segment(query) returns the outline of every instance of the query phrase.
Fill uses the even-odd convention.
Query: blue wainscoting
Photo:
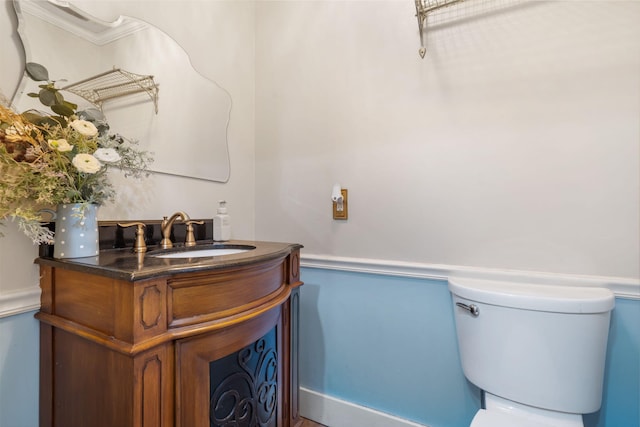
[[[400,277],[312,268],[302,268],[302,278],[305,283],[301,290],[301,327],[300,374],[301,386],[319,393],[432,427],[467,427],[480,405],[480,391],[466,381],[460,366],[450,294],[444,281]],[[636,427],[640,425],[640,301],[617,298],[612,320],[605,380],[603,409],[585,417],[585,427]]]
[[[301,277],[305,283],[301,290],[301,327],[300,374],[301,386],[330,396],[433,427],[468,427],[480,403],[480,392],[467,382],[460,367],[450,296],[446,284],[437,281],[303,268]]]
[[[34,312],[29,312],[21,314],[0,318],[0,427],[34,427],[38,425],[38,398],[39,376],[39,325],[37,320],[33,318]]]
[[[603,405],[599,412],[584,416],[585,427],[640,427],[640,301],[616,298],[616,305],[612,315],[605,374],[605,384],[603,392]]]

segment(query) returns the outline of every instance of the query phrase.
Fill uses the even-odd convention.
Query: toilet
[[[604,372],[610,317],[615,302],[613,293],[609,289],[590,287],[555,286],[460,278],[451,278],[449,282],[462,367],[466,378],[483,391],[483,403],[469,427],[583,427],[582,414],[599,411],[601,404]]]

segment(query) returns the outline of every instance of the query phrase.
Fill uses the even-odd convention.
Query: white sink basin
[[[197,249],[184,251],[164,253],[165,254],[151,255],[158,258],[192,258],[213,257],[217,256],[230,255],[242,253],[249,251],[256,248],[251,247],[243,248],[230,248],[223,247],[219,248]]]

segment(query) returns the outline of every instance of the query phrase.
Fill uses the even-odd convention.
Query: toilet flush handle
[[[479,307],[474,304],[472,304],[468,305],[460,302],[456,302],[456,306],[457,306],[464,309],[468,311],[475,317],[479,316]]]

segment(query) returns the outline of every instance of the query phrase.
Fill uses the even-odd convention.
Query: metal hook
[[[416,14],[418,25],[420,41],[421,46],[419,50],[419,54],[423,59],[426,53],[426,49],[424,46],[424,39],[423,34],[424,24],[426,17],[426,13],[423,5],[421,0],[415,0]]]

